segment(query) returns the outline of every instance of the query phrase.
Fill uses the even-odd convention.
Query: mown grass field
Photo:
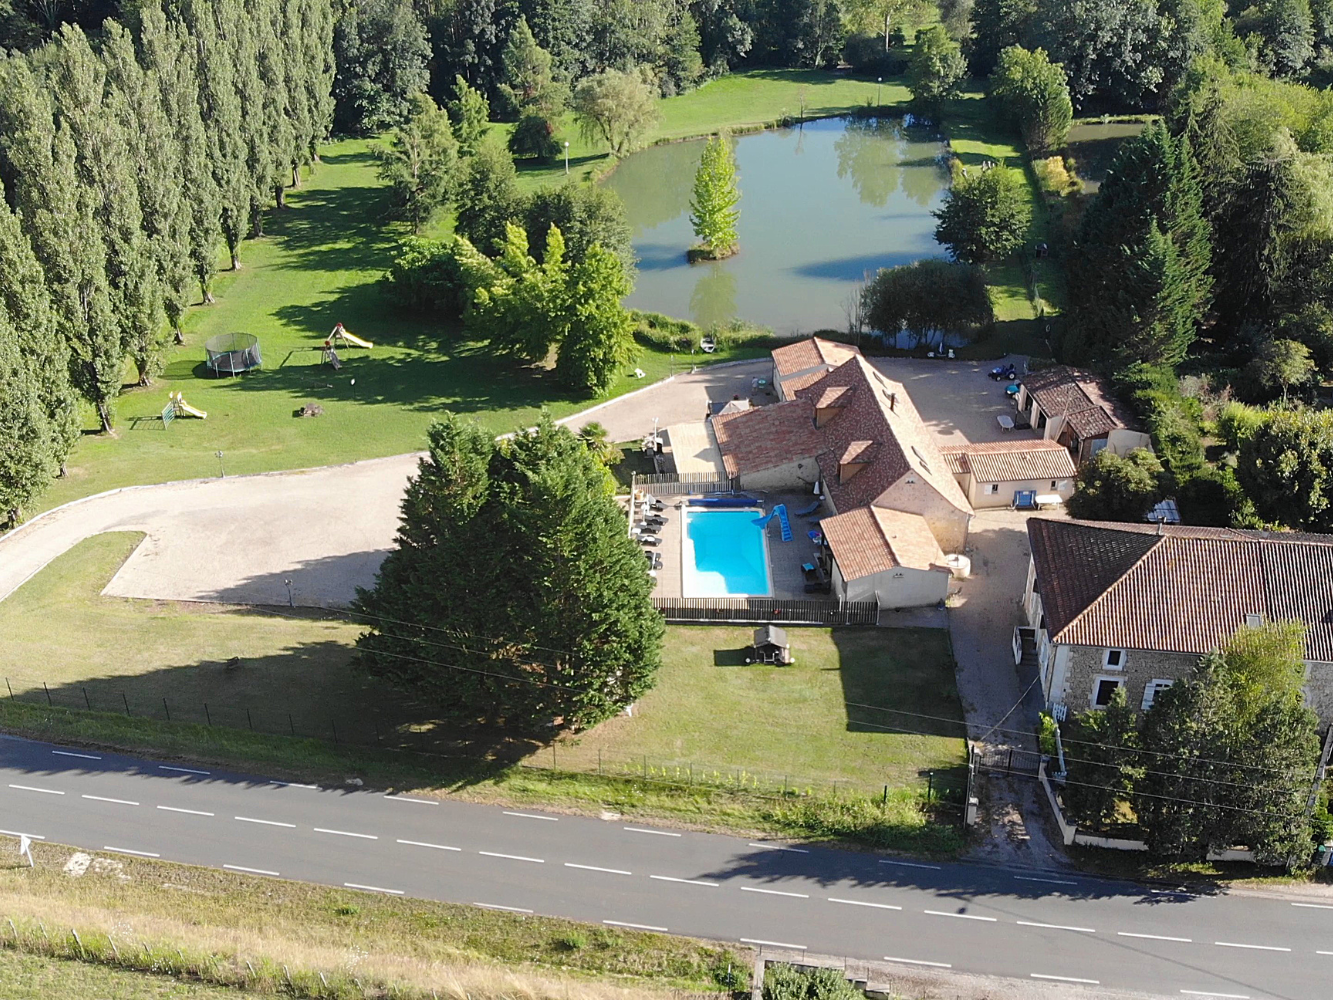
[[[961,720],[946,635],[927,630],[794,629],[799,663],[787,668],[742,665],[745,628],[669,628],[658,685],[636,708],[633,718],[619,718],[551,747],[493,732],[465,733],[435,725],[428,707],[414,705],[355,670],[352,645],[360,627],[335,618],[267,615],[262,610],[104,597],[99,592],[140,539],[136,533],[110,533],[87,540],[57,559],[0,605],[0,672],[17,699],[0,698],[0,728],[41,738],[224,763],[237,769],[338,781],[355,772],[376,785],[419,789],[489,801],[523,801],[576,810],[611,808],[706,826],[853,839],[889,846],[948,851],[956,844],[951,831],[930,825],[920,806],[924,769],[948,770],[962,763],[961,724],[915,723],[904,716],[846,708],[847,701]],[[426,751],[430,755],[377,752],[376,736]],[[789,802],[779,796],[784,786],[803,795]],[[893,791],[887,804],[876,793],[886,784]]]
[[[886,784],[896,787],[917,785],[920,771],[958,767],[964,760],[962,715],[954,684],[954,662],[943,630],[791,628],[789,632],[796,663],[786,667],[743,664],[752,631],[744,627],[688,627],[671,628],[659,684],[635,706],[632,717],[619,716],[582,735],[560,741],[557,758],[584,767],[614,765],[689,776],[745,771],[766,786],[787,785],[830,792],[833,785],[870,790]],[[848,703],[881,706],[902,712],[958,720],[957,724],[925,722],[903,715],[848,708]]]

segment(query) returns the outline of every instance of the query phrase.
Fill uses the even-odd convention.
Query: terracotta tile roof
[[[1246,622],[1246,615],[1263,614],[1266,620],[1297,619],[1306,623],[1306,658],[1333,663],[1333,536],[1182,526],[1066,521],[1031,517],[1027,526],[1048,629],[1052,642],[1202,654],[1209,651]]]
[[[728,477],[734,477],[777,467],[804,458],[814,458],[824,446],[821,434],[815,427],[813,410],[809,402],[804,400],[791,400],[734,413],[716,415],[712,419],[712,425]]]
[[[862,353],[855,347],[814,337],[780,347],[772,351],[776,374],[779,378],[822,365],[836,367],[852,357]]]
[[[878,448],[877,442],[865,440],[850,441],[839,459],[840,464],[859,463],[864,463],[872,461]]]
[[[819,429],[825,443],[818,456],[825,485],[839,512],[874,503],[888,488],[908,474],[916,474],[931,484],[948,502],[971,515],[972,510],[933,439],[925,427],[902,384],[887,379],[858,354],[813,384],[795,394],[802,402],[822,398],[830,389],[847,388],[855,390],[848,398],[848,403]],[[840,460],[854,442],[874,441],[879,445],[870,464],[845,483],[839,483],[838,469]]]
[[[1054,480],[1074,478],[1077,469],[1068,450],[1056,441],[1039,439],[944,446],[940,449],[955,475],[971,473],[977,482],[997,483],[1049,479]]]
[[[948,572],[945,557],[927,523],[921,516],[877,507],[862,507],[821,521],[820,527],[829,543],[844,579],[851,581],[901,567],[922,570],[937,570]]]
[[[848,404],[855,389],[845,386],[837,386],[829,387],[816,398],[811,400],[816,410],[820,409],[843,406]],[[814,381],[822,378],[825,373],[820,372]]]
[[[1095,373],[1067,366],[1056,366],[1025,375],[1019,381],[1049,417],[1066,416],[1072,429],[1083,439],[1102,437],[1114,429],[1136,429],[1137,423],[1132,413],[1113,396],[1107,383]]]

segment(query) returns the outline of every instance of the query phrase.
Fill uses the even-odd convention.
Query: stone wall
[[[1130,707],[1138,711],[1141,707],[1146,685],[1155,680],[1175,680],[1186,676],[1199,660],[1199,655],[1125,649],[1121,669],[1110,669],[1105,664],[1106,649],[1102,647],[1071,646],[1062,691],[1052,693],[1052,700],[1065,703],[1071,712],[1081,712],[1091,708],[1095,684],[1099,678],[1115,678],[1121,681]]]

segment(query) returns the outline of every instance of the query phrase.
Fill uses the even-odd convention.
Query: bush
[[[555,127],[545,116],[530,113],[523,116],[519,121],[511,134],[508,144],[509,151],[516,157],[533,158],[544,161],[553,159],[560,155],[562,147],[554,138]]]
[[[1269,413],[1263,409],[1232,401],[1223,405],[1216,420],[1217,432],[1230,451],[1239,452],[1244,442],[1250,439],[1268,419]]]
[[[885,50],[884,37],[880,34],[854,33],[848,36],[844,49],[844,57],[854,73],[861,75],[898,76],[906,71],[907,59],[904,53],[907,40],[899,27],[890,34],[890,50]]]
[[[755,326],[736,320],[729,324],[703,328],[691,322],[652,312],[632,311],[634,340],[642,345],[661,352],[699,350],[704,334],[711,335],[719,346],[732,348],[745,347],[768,349],[779,346],[790,341],[776,336],[769,328]]]
[[[413,236],[405,238],[400,244],[388,271],[383,278],[385,293],[397,305],[408,310],[440,314],[451,319],[459,319],[467,302],[469,291],[464,281],[457,257],[453,250],[454,240],[436,240]]]
[[[776,964],[766,970],[763,988],[763,1000],[863,1000],[863,995],[846,979],[841,970],[822,968],[803,973],[790,965]]]
[[[1082,181],[1076,173],[1075,165],[1072,158],[1057,156],[1033,160],[1032,167],[1040,188],[1047,195],[1063,198],[1079,193],[1082,188]]]
[[[1177,487],[1176,498],[1183,523],[1202,526],[1225,527],[1237,526],[1249,504],[1232,468],[1204,466]]]
[[[1143,419],[1152,437],[1155,450],[1166,469],[1178,482],[1182,482],[1200,471],[1206,464],[1201,431],[1202,405],[1199,400],[1185,397],[1180,392],[1177,378],[1171,367],[1134,363],[1117,373],[1115,379],[1117,387]]]
[[[1042,754],[1052,758],[1056,758],[1058,750],[1056,739],[1057,724],[1053,717],[1050,713],[1044,712],[1039,715],[1039,727],[1038,731],[1039,749]]]

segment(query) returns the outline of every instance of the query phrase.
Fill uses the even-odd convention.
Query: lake
[[[939,137],[932,129],[887,119],[824,119],[789,128],[742,136],[734,140],[740,186],[739,253],[726,261],[688,264],[685,251],[696,242],[689,220],[689,201],[703,140],[655,146],[626,158],[604,182],[624,199],[639,262],[636,288],[625,304],[709,325],[739,318],[787,333],[807,333],[821,328],[846,329],[849,308],[865,277],[885,268],[944,253],[932,236],[936,224],[930,212],[939,206],[949,179]]]

